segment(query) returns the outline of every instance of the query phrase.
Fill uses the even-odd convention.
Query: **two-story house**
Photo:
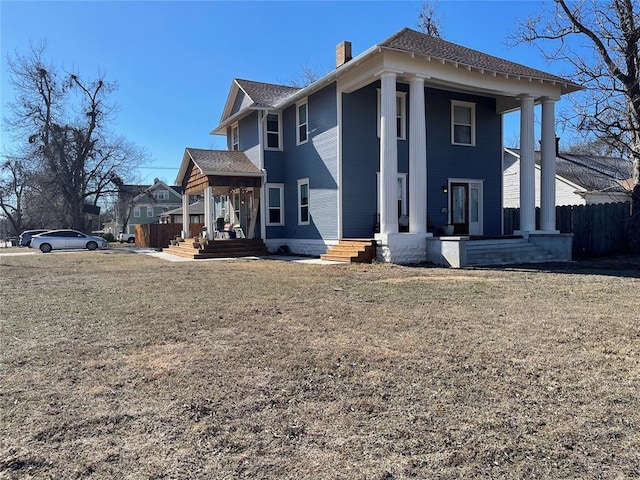
[[[136,225],[158,223],[163,213],[181,206],[182,202],[182,186],[170,186],[156,178],[153,185],[124,185],[119,194],[115,209],[116,213],[113,223],[110,227],[116,235],[123,233],[125,241],[134,238]]]
[[[582,88],[568,80],[405,28],[353,58],[349,41],[337,46],[336,69],[302,89],[234,78],[219,124],[212,133],[226,136],[228,151],[186,149],[176,182],[183,187],[183,209],[188,209],[187,194],[204,194],[205,219],[213,217],[214,204],[221,195],[229,198],[232,221],[241,226],[248,238],[262,238],[270,251],[285,245],[294,253],[320,255],[341,239],[360,238],[376,239],[379,260],[397,263],[411,263],[429,260],[441,263],[451,249],[460,252],[470,237],[501,235],[502,231],[502,114],[520,109],[521,152],[520,189],[522,235],[526,240],[561,243],[552,249],[566,251],[566,240],[556,232],[554,189],[542,188],[543,220],[541,230],[535,230],[534,168],[534,105],[542,107],[542,181],[553,184],[555,173],[555,104],[561,96]],[[452,227],[454,236],[441,236]]]

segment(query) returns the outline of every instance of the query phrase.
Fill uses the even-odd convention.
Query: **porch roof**
[[[191,148],[186,148],[176,181],[179,185],[183,185],[184,193],[194,193],[201,190],[207,186],[227,186],[231,187],[260,186],[263,173],[256,165],[251,162],[244,152],[219,150],[210,150]]]

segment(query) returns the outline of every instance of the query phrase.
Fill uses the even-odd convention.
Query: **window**
[[[298,225],[307,225],[310,223],[309,204],[309,179],[308,178],[304,179],[298,179]]]
[[[134,209],[134,217],[137,218],[141,217],[141,213],[140,206],[135,206]]]
[[[452,101],[452,116],[451,139],[453,145],[467,145],[471,146],[475,145],[475,103]]]
[[[168,190],[154,190],[153,192],[153,196],[156,200],[160,201],[164,201],[168,200],[169,196],[169,194]]]
[[[398,217],[408,215],[407,192],[407,173],[398,173],[397,180],[397,184],[396,191],[397,195]],[[377,214],[380,215],[380,198],[379,194],[380,190],[380,183],[381,181],[379,172],[377,172],[377,183],[378,185],[376,201],[377,207]]]
[[[231,149],[235,151],[239,151],[239,134],[238,125],[236,124],[231,127]]]
[[[147,211],[146,216],[149,218],[154,216],[154,211],[152,206],[147,206]]]
[[[284,225],[284,214],[283,210],[284,206],[284,184],[266,184],[267,194],[267,205],[268,207],[266,225],[269,226],[280,226]]]
[[[308,111],[306,99],[304,102],[297,105],[296,107],[297,129],[297,145],[307,142],[308,138]]]
[[[281,141],[280,126],[281,122],[279,113],[271,113],[267,115],[266,123],[265,140],[266,149],[273,150],[281,150]]]
[[[406,92],[396,92],[396,134],[398,139],[402,140],[406,139]],[[377,125],[378,129],[378,137],[380,137],[381,121],[381,93],[378,88],[377,103],[377,115],[378,121]]]

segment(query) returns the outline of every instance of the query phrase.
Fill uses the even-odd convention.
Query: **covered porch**
[[[209,150],[186,148],[176,182],[182,186],[182,243],[171,247],[176,253],[195,258],[212,258],[224,256],[242,256],[266,254],[266,249],[260,237],[260,225],[259,210],[265,173],[250,161],[244,152],[233,151]],[[193,235],[190,228],[190,208],[196,204],[192,199],[199,199],[199,219],[202,226],[198,235]]]

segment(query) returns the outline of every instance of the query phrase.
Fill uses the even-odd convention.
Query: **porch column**
[[[182,222],[183,226],[182,231],[182,239],[186,239],[190,237],[189,219],[189,196],[186,192],[182,196]]]
[[[208,239],[212,239],[212,233],[214,229],[212,220],[213,214],[213,210],[212,199],[213,189],[210,185],[204,188],[204,227],[206,227],[206,236]]]
[[[410,81],[409,150],[409,229],[410,233],[426,233],[427,229],[427,170],[426,147],[426,134],[424,78],[415,75]]]
[[[542,122],[541,131],[542,135],[541,148],[541,170],[540,219],[540,229],[549,232],[557,232],[556,227],[556,204],[555,192],[556,156],[555,117],[554,106],[555,108],[555,99],[547,98],[542,100]]]
[[[380,160],[380,234],[387,234],[398,233],[397,180],[397,130],[396,124],[397,120],[396,105],[396,72],[384,72],[381,76],[381,97]]]
[[[521,112],[520,121],[520,231],[525,232],[530,232],[535,230],[535,160],[534,156],[535,152],[534,131],[534,98],[529,95],[524,95],[520,97]]]

